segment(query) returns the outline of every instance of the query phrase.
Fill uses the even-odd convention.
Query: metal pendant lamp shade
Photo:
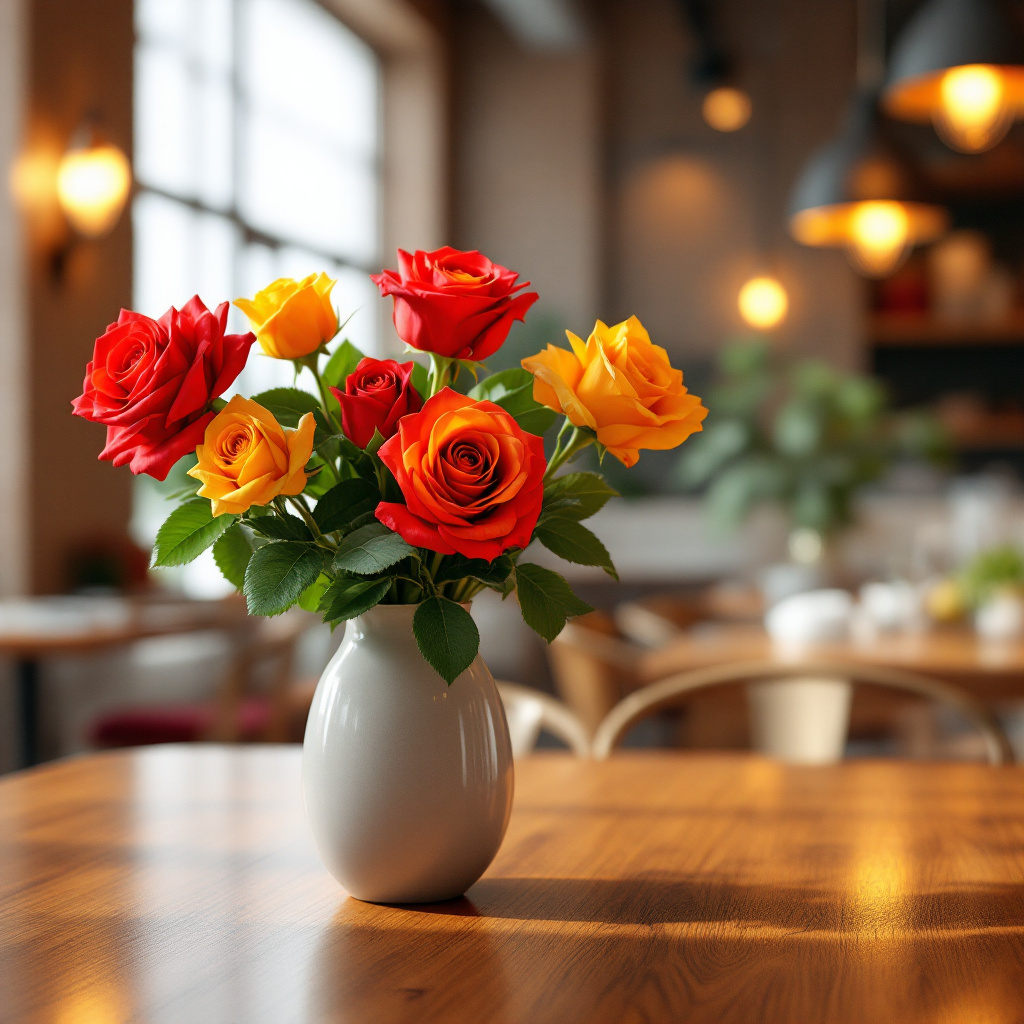
[[[1024,115],[1024,41],[999,0],[930,0],[912,18],[893,47],[881,101],[886,114],[901,120],[922,123],[933,122],[942,139],[951,147],[966,152],[979,152],[998,143],[1014,118]]]
[[[884,276],[894,271],[912,246],[934,241],[944,233],[949,223],[944,208],[919,201],[919,193],[913,175],[881,133],[877,113],[877,93],[863,90],[854,97],[841,134],[812,157],[794,189],[789,212],[789,225],[792,236],[806,246],[845,248],[856,268],[868,276]]]

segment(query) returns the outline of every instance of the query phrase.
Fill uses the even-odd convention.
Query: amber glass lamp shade
[[[932,123],[942,140],[954,150],[973,154],[992,148],[1003,138],[1014,120],[1024,115],[1024,43],[996,0],[931,0],[915,16],[895,44],[882,99],[883,109],[892,117],[909,122]]]
[[[788,312],[789,304],[788,294],[781,282],[771,276],[758,276],[748,280],[741,288],[738,295],[737,304],[741,317],[748,326],[757,330],[771,330],[783,322]]]
[[[876,115],[876,99],[870,92],[857,96],[842,133],[812,158],[798,182],[790,204],[789,231],[796,241],[811,247],[844,248],[855,270],[868,277],[886,277],[897,269],[914,246],[934,241],[947,231],[948,217],[943,207],[922,201],[909,170],[880,132]]]

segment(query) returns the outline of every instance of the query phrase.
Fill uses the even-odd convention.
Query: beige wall
[[[14,194],[6,179],[0,185],[0,435],[7,441],[0,449],[0,521],[3,525],[4,541],[0,545],[0,597],[23,592],[28,578],[27,537],[27,470],[30,460],[26,445],[26,326],[23,247],[20,222]],[[23,127],[22,99],[26,83],[25,59],[27,20],[21,0],[6,0],[0,4],[0,168],[13,168],[20,147]]]
[[[537,309],[553,313],[572,329],[585,332],[605,307],[600,291],[602,235],[600,76],[595,52],[557,53],[526,52],[519,48],[481,7],[461,6],[455,24],[453,84],[455,159],[453,186],[453,245],[476,249],[529,278],[541,297]]]
[[[788,240],[783,222],[789,191],[806,157],[835,131],[853,79],[854,0],[722,0],[712,5],[753,96],[756,114],[746,129],[732,136],[715,133],[700,118],[699,97],[687,80],[692,45],[673,0],[607,0],[593,5],[594,41],[588,53],[526,53],[477,5],[460,5],[455,42],[456,168],[453,217],[458,245],[477,247],[531,276],[547,307],[577,325],[638,314],[657,340],[682,359],[704,360],[741,327],[735,296],[746,277],[767,270],[780,276],[791,294],[791,317],[777,333],[779,344],[851,364],[859,359],[863,287],[838,253],[805,250]]]

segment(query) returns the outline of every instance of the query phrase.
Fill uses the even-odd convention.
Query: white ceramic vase
[[[513,760],[504,710],[490,672],[480,657],[449,686],[423,659],[411,631],[415,606],[380,605],[347,624],[344,640],[319,681],[306,727],[303,756],[303,791],[308,819],[322,861],[350,895],[365,901],[388,903],[432,902],[458,897],[481,876],[499,849],[509,819],[513,794]]]
[[[821,764],[834,763],[842,758],[847,737],[853,685],[848,680],[823,678],[794,678],[749,684],[747,689],[753,747],[759,752],[791,763],[804,764]]]

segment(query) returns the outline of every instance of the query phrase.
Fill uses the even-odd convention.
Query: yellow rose
[[[536,401],[565,415],[574,426],[595,429],[598,441],[627,467],[636,464],[640,449],[664,450],[677,447],[694,432],[700,431],[707,411],[698,397],[687,393],[682,372],[671,367],[665,349],[651,343],[649,335],[635,316],[610,328],[599,320],[586,343],[567,330],[572,352],[550,345],[545,351],[522,361],[522,366],[535,376],[533,394]]]
[[[203,485],[197,495],[211,499],[213,516],[243,513],[253,505],[263,506],[279,495],[294,495],[303,491],[307,478],[304,468],[312,453],[315,425],[312,413],[304,414],[295,430],[283,429],[270,412],[255,402],[236,395],[207,426],[203,443],[197,446],[198,465],[189,470],[189,475],[201,481]]]
[[[234,303],[249,319],[263,351],[271,357],[283,359],[297,359],[311,354],[322,344],[334,337],[338,330],[338,319],[330,299],[330,293],[336,282],[323,273],[308,276],[301,281],[285,278],[278,279],[256,294],[252,300],[238,298]]]

